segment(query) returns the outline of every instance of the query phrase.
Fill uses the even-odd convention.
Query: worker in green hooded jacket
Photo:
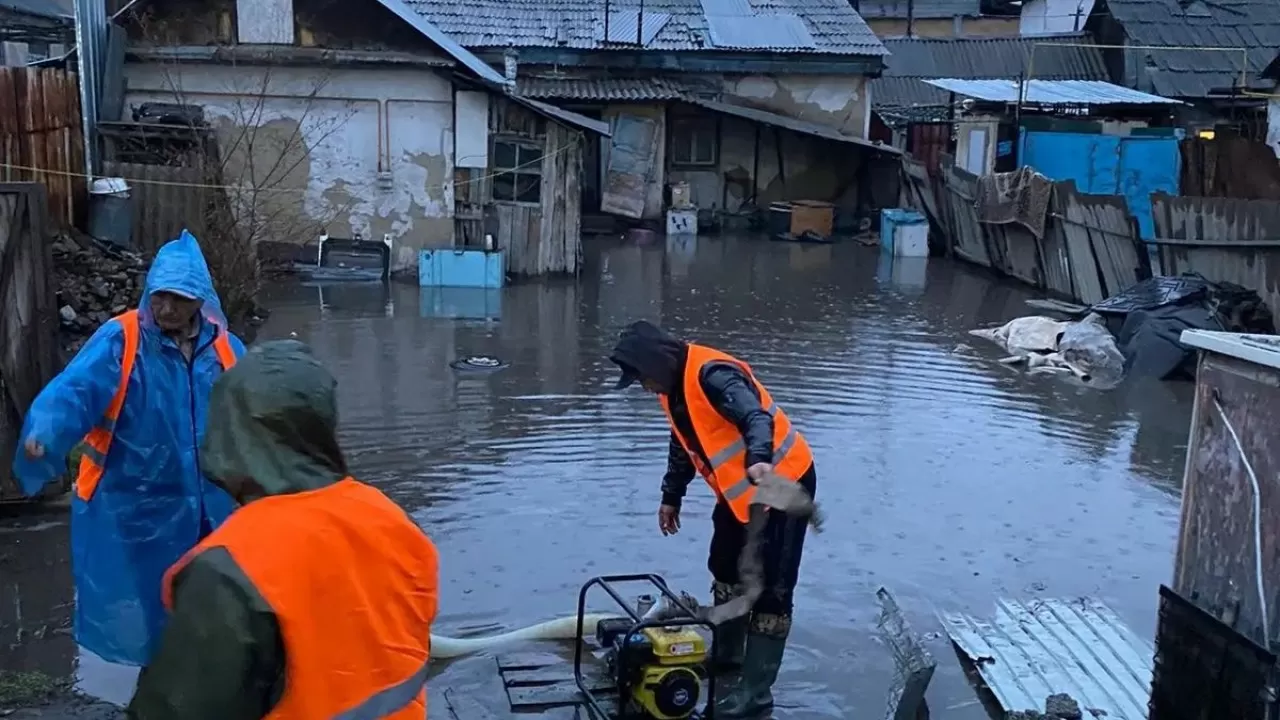
[[[253,348],[214,384],[209,404],[208,427],[200,454],[203,471],[241,505],[230,518],[171,567],[163,579],[164,603],[171,613],[154,660],[142,671],[126,716],[132,720],[260,720],[264,718],[425,718],[425,687],[430,647],[430,627],[438,608],[438,557],[432,542],[408,514],[379,491],[352,478],[337,441],[336,382],[302,342],[277,340]]]

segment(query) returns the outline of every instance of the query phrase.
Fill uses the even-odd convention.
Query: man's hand
[[[677,534],[680,528],[680,508],[675,506],[664,504],[660,506],[658,513],[658,521],[659,527],[663,535],[666,536]]]
[[[33,438],[28,438],[24,444],[24,452],[27,459],[32,460],[36,460],[42,458],[45,453],[45,449],[42,443]]]
[[[773,471],[773,466],[768,463],[758,463],[747,468],[747,474],[753,484],[757,484]]]

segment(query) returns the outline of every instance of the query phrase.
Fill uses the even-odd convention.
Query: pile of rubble
[[[142,256],[106,247],[87,237],[74,237],[64,234],[56,239],[52,247],[60,328],[60,343],[69,358],[81,347],[99,326],[115,315],[135,306],[142,293],[149,264]]]

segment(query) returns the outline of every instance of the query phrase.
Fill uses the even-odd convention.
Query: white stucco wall
[[[388,232],[396,242],[395,264],[398,270],[416,265],[417,249],[453,244],[453,88],[447,79],[423,69],[328,69],[216,65],[130,64],[126,68],[128,106],[146,101],[199,103],[217,132],[227,165],[226,184],[255,188],[259,215],[272,218],[298,215],[288,226],[297,229],[309,224],[338,238],[360,233],[365,239],[382,239]],[[263,240],[302,242],[314,237],[309,227],[294,237],[257,237]],[[282,223],[268,234],[296,234]]]
[[[1091,14],[1095,0],[1027,0],[1022,7],[1020,15],[1019,34],[1023,36],[1033,36],[1050,35],[1077,32],[1084,28],[1084,24]]]

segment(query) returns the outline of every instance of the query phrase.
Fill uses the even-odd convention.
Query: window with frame
[[[540,203],[542,147],[532,142],[513,140],[495,139],[491,158],[491,196],[493,201],[527,203],[536,204]]]
[[[718,164],[718,151],[716,122],[709,118],[677,118],[672,121],[671,142],[671,159],[673,165],[689,167],[710,167]]]

